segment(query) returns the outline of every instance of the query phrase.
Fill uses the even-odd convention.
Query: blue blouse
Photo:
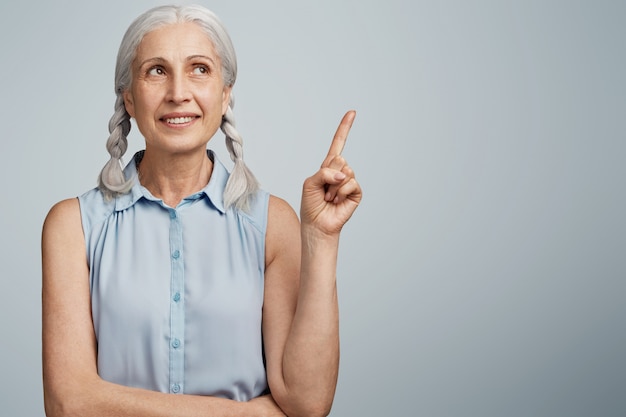
[[[97,358],[99,375],[104,379],[119,384],[163,392],[207,395],[245,401],[263,394],[267,389],[263,352],[261,327],[264,287],[265,237],[269,195],[263,190],[256,195],[249,213],[224,208],[223,193],[229,173],[212,152],[207,151],[214,164],[210,181],[203,190],[186,198],[173,209],[154,196],[136,180],[130,192],[108,201],[97,188],[79,197],[88,260],[93,322],[98,346]],[[136,165],[144,154],[139,151],[125,169],[126,178],[137,178]]]

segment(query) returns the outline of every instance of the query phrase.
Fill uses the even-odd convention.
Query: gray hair
[[[106,147],[111,157],[102,170],[98,180],[98,186],[107,198],[114,198],[118,195],[129,192],[135,179],[124,177],[121,159],[128,147],[127,136],[131,128],[130,117],[124,105],[123,92],[132,86],[132,63],[135,58],[137,49],[144,36],[154,30],[169,24],[191,22],[197,24],[206,34],[212,42],[221,61],[224,86],[233,87],[237,73],[237,60],[232,42],[224,26],[215,14],[202,6],[190,5],[188,6],[161,6],[148,10],[138,17],[128,28],[123,38],[118,52],[115,73],[115,111],[109,122],[109,136]],[[235,128],[235,122],[233,113],[234,97],[231,91],[230,102],[228,108],[222,119],[221,130],[225,135],[226,145],[234,165],[224,192],[224,203],[226,208],[233,206],[238,209],[246,210],[249,206],[250,200],[259,187],[257,180],[243,161],[242,137]]]

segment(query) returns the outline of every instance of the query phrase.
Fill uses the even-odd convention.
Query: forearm
[[[330,411],[336,387],[339,361],[339,339],[338,306],[336,286],[336,269],[339,240],[339,235],[330,236],[324,235],[302,226],[302,248],[300,286],[297,306],[289,336],[286,343],[283,359],[283,373],[285,389],[289,396],[291,404],[298,404],[304,410],[315,411],[315,415],[326,415]],[[298,409],[284,411],[289,415],[298,415]]]
[[[267,359],[268,380],[274,399],[289,417],[310,417],[325,416],[330,412],[336,388],[339,360],[339,332],[336,275],[339,235],[343,226],[349,219],[361,200],[361,190],[352,170],[340,155],[355,114],[351,111],[344,116],[335,135],[327,156],[320,169],[312,176],[306,179],[303,186],[301,208],[301,222],[299,239],[293,239],[290,215],[276,206],[268,226],[267,241],[271,244],[266,269],[266,284],[264,315],[264,330]],[[297,259],[297,246],[301,246],[300,268],[289,261]]]
[[[247,417],[259,415],[253,404],[213,397],[201,396],[168,394],[114,384],[104,381],[99,378],[90,378],[73,384],[65,384],[62,388],[45,390],[46,416],[51,417],[101,417],[105,416],[128,417],[238,417]]]

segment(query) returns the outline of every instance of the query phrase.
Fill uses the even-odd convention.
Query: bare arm
[[[77,199],[63,201],[52,208],[44,224],[42,239],[42,264],[43,270],[42,301],[43,375],[45,408],[47,417],[75,416],[79,417],[104,416],[134,417],[251,416],[284,416],[269,395],[245,403],[212,397],[167,394],[118,385],[104,381],[97,375],[96,356],[97,348],[91,314],[88,269],[78,203]]]
[[[350,111],[341,122],[326,159],[318,172],[304,183],[300,226],[294,212],[282,201],[274,198],[271,202],[267,238],[266,283],[265,304],[263,318],[266,349],[268,380],[273,397],[289,417],[324,416],[330,412],[337,380],[339,359],[339,334],[336,277],[337,254],[341,229],[361,200],[361,191],[352,171],[340,154],[355,114]]]

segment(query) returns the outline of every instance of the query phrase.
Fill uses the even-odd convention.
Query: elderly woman
[[[133,22],[121,42],[114,81],[117,100],[106,147],[112,156],[100,175],[99,186],[77,198],[62,201],[52,208],[43,227],[43,378],[47,416],[320,416],[328,414],[334,397],[339,361],[338,318],[335,276],[339,234],[361,199],[361,190],[350,167],[340,155],[355,114],[349,111],[341,122],[320,170],[304,182],[300,220],[286,202],[261,190],[242,160],[242,140],[234,126],[231,91],[236,77],[236,61],[232,44],[223,26],[211,12],[198,6],[166,7],[151,9]],[[230,174],[206,145],[220,126],[235,166]],[[126,149],[131,117],[145,139],[145,146],[122,171],[121,158]]]

